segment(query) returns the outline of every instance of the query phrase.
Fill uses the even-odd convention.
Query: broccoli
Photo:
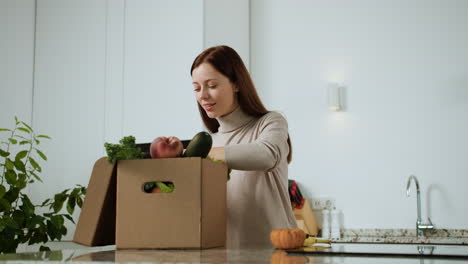
[[[104,143],[104,146],[106,150],[108,157],[107,158],[110,163],[114,163],[118,160],[139,159],[143,159],[144,155],[140,148],[136,147],[135,137],[131,136],[128,136],[121,139],[119,144]]]

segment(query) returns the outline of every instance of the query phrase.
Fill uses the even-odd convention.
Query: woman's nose
[[[200,92],[200,99],[205,99],[209,97],[208,90],[204,88],[202,88]]]

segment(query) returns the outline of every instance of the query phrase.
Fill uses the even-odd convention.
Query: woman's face
[[[192,71],[192,84],[193,82],[195,96],[198,102],[202,107],[210,118],[216,118],[224,116],[232,112],[237,108],[238,104],[235,87],[229,80],[229,79],[219,72],[208,63],[203,63]]]

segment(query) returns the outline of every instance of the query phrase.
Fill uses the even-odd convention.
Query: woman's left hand
[[[208,158],[209,157],[213,159],[225,161],[225,158],[224,147],[213,147],[208,154]]]

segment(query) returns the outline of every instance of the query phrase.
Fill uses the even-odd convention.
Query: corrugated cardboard
[[[316,219],[314,214],[307,199],[305,199],[304,206],[300,209],[294,208],[293,210],[294,214],[296,217],[296,219],[303,219],[307,228],[309,232],[308,234],[313,236],[317,236],[318,234],[318,228]]]
[[[116,248],[208,248],[224,246],[226,238],[226,202],[227,168],[224,164],[196,157],[188,158],[150,159],[118,161],[117,169],[117,201],[116,224]],[[168,181],[174,183],[176,189],[171,193],[144,193],[143,184],[154,181]]]
[[[108,162],[106,156],[97,160],[94,165],[81,211],[74,235],[73,241],[80,244],[88,246],[94,246],[111,245],[115,244],[116,188],[116,166]]]

